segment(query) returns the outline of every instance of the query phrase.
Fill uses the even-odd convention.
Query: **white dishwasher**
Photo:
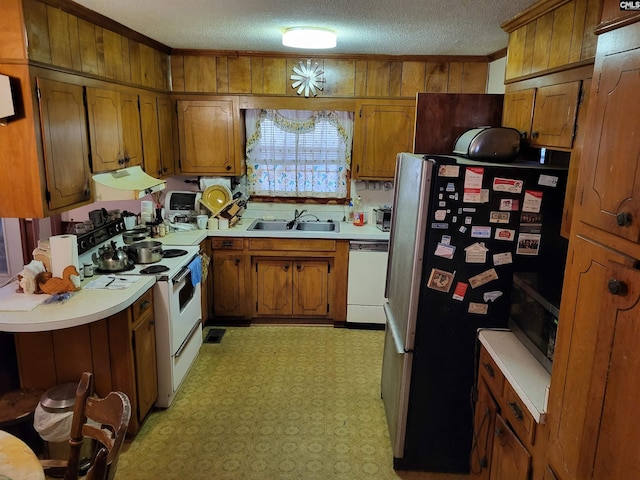
[[[388,241],[350,241],[348,277],[347,306],[347,323],[361,324],[384,325],[386,320],[383,309],[388,253]]]

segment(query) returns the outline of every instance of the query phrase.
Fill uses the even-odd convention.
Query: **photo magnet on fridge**
[[[436,290],[447,293],[450,289],[456,272],[449,272],[434,268],[433,268],[430,275],[428,280],[427,287]]]

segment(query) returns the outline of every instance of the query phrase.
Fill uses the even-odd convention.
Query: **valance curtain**
[[[350,168],[353,130],[353,113],[340,111],[264,110],[247,110],[245,115],[247,141],[246,148],[247,175],[249,190],[252,195],[269,196],[335,198],[345,198],[347,194],[347,173]]]

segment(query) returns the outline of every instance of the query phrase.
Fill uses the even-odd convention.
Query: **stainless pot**
[[[162,243],[157,241],[143,241],[141,242],[137,242],[124,247],[129,255],[135,263],[140,264],[154,263],[160,261],[162,258]]]
[[[107,271],[121,271],[127,269],[129,266],[129,257],[125,251],[121,248],[117,248],[114,242],[112,240],[111,244],[100,248],[98,254],[94,253],[92,259],[95,265],[97,265],[100,270]]]

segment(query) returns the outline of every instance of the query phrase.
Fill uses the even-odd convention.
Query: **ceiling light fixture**
[[[308,49],[323,49],[334,48],[336,45],[336,35],[334,31],[330,29],[318,27],[291,27],[284,30],[282,37],[282,45],[290,47]]]

